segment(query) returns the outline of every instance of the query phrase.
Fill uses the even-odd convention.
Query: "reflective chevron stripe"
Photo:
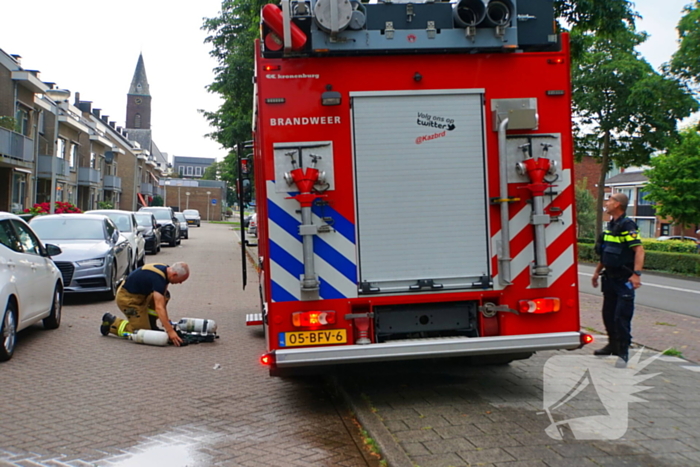
[[[274,302],[294,301],[300,299],[300,279],[304,269],[303,261],[302,238],[299,234],[300,216],[297,212],[299,204],[296,200],[285,199],[289,194],[275,192],[275,181],[267,181],[267,195],[271,295]],[[315,207],[312,222],[316,225],[324,225],[321,215],[333,218],[333,231],[314,236],[314,260],[316,272],[320,282],[319,294],[322,299],[357,298],[357,268],[355,258],[355,229],[354,225],[330,207],[326,206],[322,208]]]
[[[550,284],[552,284],[575,265],[574,247],[566,242],[558,241],[567,230],[573,228],[573,221],[574,215],[573,206],[570,202],[563,210],[559,221],[548,224],[545,230],[545,234],[547,245],[547,255],[551,271],[550,276]],[[529,275],[529,266],[534,260],[534,241],[524,242],[513,241],[526,229],[531,228],[530,222],[532,211],[530,204],[525,204],[518,212],[512,213],[509,224],[510,230],[511,252],[511,271],[513,280],[522,275]],[[561,171],[561,177],[556,183],[557,196],[552,200],[557,199],[572,189],[571,182],[571,169]],[[497,245],[501,238],[500,230],[492,236],[492,264],[498,253]],[[504,287],[495,280],[493,288],[502,290]],[[573,194],[568,196],[573,199]]]

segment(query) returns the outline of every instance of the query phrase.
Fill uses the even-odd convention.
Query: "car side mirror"
[[[57,245],[51,244],[45,244],[46,250],[49,256],[57,256],[61,254],[62,250]]]
[[[138,226],[137,228],[137,232],[142,233],[147,230],[145,226]]]
[[[179,222],[176,217],[173,217],[172,219],[173,223],[179,223]]]
[[[162,224],[160,223],[156,223],[156,228],[161,228],[162,226]]]

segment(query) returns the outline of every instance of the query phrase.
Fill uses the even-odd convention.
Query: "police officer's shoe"
[[[601,356],[618,355],[618,347],[617,343],[613,342],[609,342],[607,345],[602,348],[594,351],[594,355],[597,356]]]
[[[105,313],[102,318],[102,323],[100,327],[100,331],[103,336],[108,336],[110,329],[111,325],[116,321],[116,317],[113,315],[109,313]]]
[[[627,366],[628,360],[629,358],[628,351],[623,351],[625,352],[620,352],[617,360],[615,366],[617,368],[626,368]]]

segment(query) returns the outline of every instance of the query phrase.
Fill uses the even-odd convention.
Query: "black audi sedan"
[[[167,243],[172,247],[181,244],[179,221],[174,217],[174,213],[170,207],[152,207],[143,207],[139,209],[139,212],[149,212],[153,214],[156,219],[157,225],[159,225],[161,229],[161,239],[163,243]]]
[[[157,254],[161,249],[161,227],[159,226],[155,217],[152,212],[135,212],[134,215],[136,219],[138,226],[144,229],[142,233],[146,243],[145,248],[150,254]]]

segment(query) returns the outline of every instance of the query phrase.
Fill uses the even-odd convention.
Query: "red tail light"
[[[296,312],[292,314],[292,322],[295,327],[304,327],[321,326],[336,323],[336,318],[335,311],[308,311],[304,312]]]
[[[274,362],[274,354],[270,353],[266,353],[268,354],[264,354],[260,357],[260,361],[262,365],[267,366],[271,366]]]
[[[538,298],[540,299],[524,300],[518,301],[520,313],[527,314],[537,314],[554,312],[558,312],[560,309],[560,300],[557,298]]]

